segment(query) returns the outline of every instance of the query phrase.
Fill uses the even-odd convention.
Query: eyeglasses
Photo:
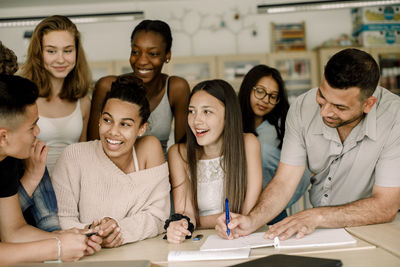
[[[253,87],[254,95],[257,99],[262,100],[267,96],[268,96],[268,102],[273,105],[275,105],[279,103],[279,95],[276,93],[269,93],[262,87],[261,87],[255,86],[257,87]]]

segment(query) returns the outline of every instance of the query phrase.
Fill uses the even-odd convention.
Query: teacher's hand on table
[[[182,243],[187,235],[191,235],[191,233],[188,229],[188,222],[186,219],[182,219],[178,221],[171,221],[167,229],[167,239],[169,243],[173,243],[177,244]]]
[[[273,239],[278,236],[280,240],[285,240],[289,238],[294,235],[296,235],[296,238],[301,238],[308,234],[312,233],[316,229],[318,225],[318,219],[319,217],[317,213],[317,209],[308,209],[310,210],[305,210],[288,217],[277,223],[273,225],[269,226],[268,230],[263,237]]]
[[[225,239],[234,239],[238,238],[242,236],[246,236],[252,232],[251,229],[251,221],[249,216],[245,216],[243,215],[230,212],[230,215],[231,219],[228,225],[228,226],[230,230],[230,234],[228,237],[227,232],[227,230],[225,214],[223,214],[217,218],[217,222],[215,228],[216,231],[219,236]]]

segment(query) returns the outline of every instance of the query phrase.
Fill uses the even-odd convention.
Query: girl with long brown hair
[[[192,233],[188,230],[190,224],[198,228],[214,228],[216,224],[216,219],[224,210],[224,199],[229,198],[231,211],[243,214],[248,214],[255,204],[261,191],[262,182],[260,143],[253,134],[244,134],[242,128],[241,112],[237,97],[232,87],[226,82],[222,80],[208,80],[200,83],[194,87],[189,98],[187,131],[186,129],[187,140],[185,144],[177,144],[171,147],[168,154],[171,181],[175,211],[180,215],[174,214],[166,224],[168,241],[172,243],[179,243]]]

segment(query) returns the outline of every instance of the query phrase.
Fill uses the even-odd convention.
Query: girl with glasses
[[[252,133],[257,136],[261,144],[262,159],[263,179],[263,189],[269,183],[274,176],[280,160],[281,149],[285,132],[285,126],[286,116],[289,108],[289,104],[286,93],[283,80],[278,70],[265,65],[256,65],[245,75],[239,91],[239,99],[242,113],[243,123],[243,129],[245,133]],[[300,183],[293,197],[287,207],[289,207],[299,199],[303,195],[309,184],[310,173],[306,170]],[[276,217],[270,224],[277,222],[287,216],[286,209],[281,214]]]

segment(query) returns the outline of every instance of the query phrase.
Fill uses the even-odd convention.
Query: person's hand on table
[[[188,229],[188,222],[186,219],[182,219],[178,221],[171,221],[167,229],[167,239],[169,243],[172,243],[177,244],[182,243],[185,239],[187,235],[191,236],[191,232]]]
[[[310,210],[305,210],[288,217],[277,223],[273,225],[269,226],[269,230],[265,233],[264,237],[270,239],[274,239],[277,235],[280,240],[285,240],[289,238],[294,235],[296,235],[296,238],[301,238],[308,234],[312,233],[319,225],[319,217],[317,213],[317,209],[308,209]]]
[[[121,246],[123,242],[123,238],[122,235],[121,230],[118,224],[114,219],[108,217],[104,217],[100,222],[99,225],[95,226],[95,230],[99,229],[99,235],[102,239],[102,247],[105,247],[109,248]]]
[[[85,251],[87,250],[87,239],[86,235],[82,234],[78,231],[70,231],[66,230],[68,231],[60,231],[58,237],[61,243],[61,260],[64,261],[76,261],[78,260],[85,255]]]
[[[66,233],[83,235],[88,238],[87,239],[86,241],[87,247],[85,250],[85,255],[91,255],[101,250],[102,239],[99,235],[99,231],[97,230],[87,228],[81,229],[75,228],[72,228],[68,229],[56,231],[53,233],[66,234]],[[97,233],[97,235],[92,235],[89,237],[86,235],[91,233]]]
[[[235,239],[240,237],[249,235],[252,231],[251,230],[251,220],[249,216],[245,216],[243,215],[230,212],[230,216],[231,218],[229,223],[228,226],[230,230],[230,234],[228,237],[227,233],[226,218],[225,214],[220,215],[217,219],[217,222],[215,228],[216,231],[219,236],[225,239]]]

